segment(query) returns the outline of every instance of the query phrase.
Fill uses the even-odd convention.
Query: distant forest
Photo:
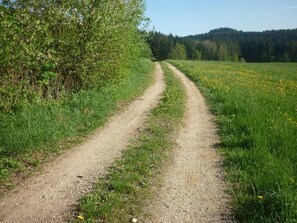
[[[157,32],[150,32],[148,36],[148,42],[152,51],[154,59],[159,60],[171,59],[192,60],[208,60],[231,61],[264,62],[297,62],[297,29],[289,30],[276,30],[260,32],[244,32],[229,28],[220,28],[210,31],[209,33],[182,37],[167,35]]]

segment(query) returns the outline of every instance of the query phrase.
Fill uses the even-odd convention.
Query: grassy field
[[[207,99],[212,110],[217,116],[217,121],[220,131],[222,152],[225,156],[225,167],[228,173],[228,179],[233,185],[233,191],[235,214],[240,222],[297,222],[297,99],[297,63],[261,63],[257,64],[239,63],[215,62],[169,61],[189,76],[199,87]]]
[[[184,112],[184,102],[185,92],[179,80],[174,77],[169,69],[163,66],[166,76],[166,81],[167,87],[159,104],[152,112],[149,117],[147,129],[139,135],[137,140],[126,150],[121,158],[114,163],[105,177],[101,179],[92,193],[81,200],[77,217],[86,220],[83,222],[111,222],[116,223],[131,222],[132,217],[137,219],[145,214],[142,211],[149,196],[151,187],[154,183],[166,159],[173,144],[171,136],[180,123]]]
[[[151,82],[154,69],[153,63],[148,60],[140,60],[131,68],[129,77],[128,75],[121,83],[103,88],[99,90],[96,89],[79,93],[63,100],[37,104],[31,106],[10,114],[0,114],[0,195],[2,190],[13,186],[15,180],[24,177],[29,174],[52,154],[58,153],[62,150],[68,148],[72,145],[81,141],[83,137],[91,132],[96,128],[105,123],[108,117],[119,108],[119,103],[124,103],[142,93]]]

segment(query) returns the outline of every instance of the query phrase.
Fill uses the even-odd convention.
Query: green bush
[[[144,4],[142,0],[125,1],[125,0],[102,1],[92,0],[79,1],[71,0],[66,1],[50,0],[41,1],[37,0],[5,0],[0,3],[0,105],[0,109],[7,110],[21,107],[34,101],[46,99],[55,99],[66,93],[108,84],[119,80],[124,74],[126,69],[132,61],[139,57],[145,47],[142,35],[138,28],[143,19]]]

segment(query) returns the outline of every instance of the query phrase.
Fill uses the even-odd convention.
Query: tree
[[[186,60],[187,58],[186,49],[184,45],[180,43],[176,43],[176,44],[175,48],[171,49],[171,50],[168,55],[169,58],[171,59]]]
[[[226,43],[222,43],[219,45],[218,52],[218,60],[223,61],[231,61],[231,58],[228,50],[227,45]]]
[[[201,53],[198,49],[194,49],[193,54],[193,60],[201,60]]]
[[[217,58],[217,45],[214,43],[208,40],[204,41],[202,41],[200,46],[202,54],[202,59],[207,60],[216,60]]]
[[[156,58],[158,60],[163,60],[167,59],[170,52],[174,47],[175,43],[174,41],[174,37],[171,35],[168,36],[164,34],[157,32],[150,32],[149,35],[148,42],[151,48],[154,58]]]

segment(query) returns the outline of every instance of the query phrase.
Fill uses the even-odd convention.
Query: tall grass
[[[242,222],[297,222],[297,120],[297,63],[269,63],[257,64],[210,62],[170,61],[197,83],[207,98],[212,109],[217,116],[217,121],[220,127],[221,143],[222,150],[225,155],[225,167],[229,174],[228,178],[234,187],[234,204],[236,217]]]
[[[52,101],[42,104],[35,104],[14,113],[7,114],[0,114],[1,121],[0,124],[0,183],[5,182],[10,175],[19,171],[23,172],[24,170],[36,165],[40,162],[40,157],[46,157],[46,153],[57,152],[64,148],[68,147],[74,143],[79,141],[81,137],[91,132],[96,128],[104,123],[109,116],[119,108],[119,102],[127,101],[142,93],[147,86],[151,83],[154,67],[153,63],[148,60],[140,60],[131,68],[130,73],[121,83],[107,86],[101,89],[95,89],[88,91],[82,91],[63,100],[57,101]]]
[[[159,104],[152,112],[149,117],[147,129],[139,135],[138,139],[123,153],[123,156],[114,163],[105,177],[101,179],[92,193],[82,199],[80,203],[79,215],[85,219],[85,222],[108,222],[119,223],[130,222],[133,217],[137,218],[141,222],[145,221],[141,218],[146,214],[142,211],[149,196],[151,187],[156,182],[154,182],[166,160],[168,154],[173,145],[171,136],[180,123],[184,113],[184,104],[185,92],[179,80],[173,76],[171,71],[163,66],[165,70],[167,87]]]

